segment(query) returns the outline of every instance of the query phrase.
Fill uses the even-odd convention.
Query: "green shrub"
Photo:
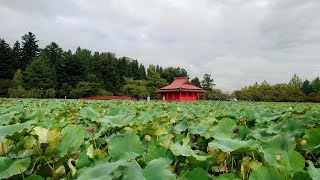
[[[21,86],[20,86],[13,88],[9,88],[8,90],[8,94],[10,98],[23,98],[27,97],[27,91]]]
[[[56,91],[54,89],[50,88],[51,89],[47,89],[45,92],[45,98],[55,98],[56,94]]]

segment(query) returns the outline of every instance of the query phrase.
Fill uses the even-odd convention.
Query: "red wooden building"
[[[190,83],[187,77],[176,77],[174,81],[169,85],[161,88],[157,91],[158,95],[158,99],[163,98],[168,101],[193,101],[200,100],[200,94],[203,94],[202,98],[205,98],[205,95],[206,91],[205,91],[201,88],[195,86]]]

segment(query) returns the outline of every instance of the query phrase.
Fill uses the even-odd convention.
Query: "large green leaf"
[[[221,137],[219,138],[227,137],[231,138],[235,135],[234,130],[235,129],[237,125],[236,125],[235,121],[229,118],[225,118],[221,120],[217,123],[219,124],[210,129],[209,135],[212,137],[217,138]]]
[[[5,139],[6,136],[10,136],[16,133],[22,132],[23,130],[28,129],[29,129],[34,122],[35,121],[27,121],[29,122],[18,124],[16,124],[4,126],[0,126],[0,142],[4,139]]]
[[[0,115],[0,125],[5,125],[9,124],[12,119],[15,115],[15,112],[11,112],[6,114]]]
[[[0,179],[7,179],[11,176],[22,173],[19,171],[22,171],[23,172],[27,170],[31,162],[30,158],[21,159],[20,158],[18,162],[16,159],[12,159],[7,157],[0,157]],[[19,169],[20,167],[20,170]]]
[[[303,127],[303,123],[300,121],[302,120],[294,119],[288,119],[281,121],[278,123],[267,127],[267,132],[271,134],[287,133],[288,134],[294,135],[298,135],[302,133]]]
[[[312,180],[310,177],[309,173],[307,172],[309,171],[301,171],[296,173],[295,172],[293,179],[296,180]]]
[[[195,158],[200,161],[204,161],[208,158],[204,156],[200,156],[196,154],[195,153],[191,148],[191,146],[186,144],[182,145],[180,143],[176,142],[177,143],[173,143],[170,145],[170,149],[175,156],[184,156],[188,157],[191,156]]]
[[[274,154],[281,154],[290,150],[292,150],[295,148],[296,144],[295,137],[287,135],[288,134],[279,134],[265,141],[262,146],[264,150]]]
[[[227,173],[229,174],[223,174],[217,177],[216,180],[240,180],[240,178],[237,178],[235,174],[231,173]]]
[[[7,112],[8,110],[8,109],[4,107],[0,107],[0,114],[3,114]]]
[[[115,162],[109,163],[108,161],[104,160],[95,164],[93,167],[83,168],[80,170],[79,171],[79,176],[76,178],[79,180],[87,180],[91,179],[100,180],[109,180],[113,179],[113,175],[112,174],[115,170],[119,168],[119,166],[125,163],[125,161],[124,160],[120,160]]]
[[[106,124],[112,127],[120,127],[128,125],[132,125],[135,121],[133,121],[134,115],[129,115],[125,114],[125,115],[106,116],[106,117],[99,119],[96,121],[103,123],[101,124]]]
[[[174,174],[169,170],[169,166],[168,161],[162,158],[158,159],[156,159],[149,162],[145,169],[143,171],[144,177],[145,175],[146,180],[172,180],[176,179]]]
[[[252,150],[257,146],[257,142],[253,141],[255,140],[242,141],[238,139],[234,139],[226,138],[218,137],[220,138],[217,138],[213,141],[208,144],[209,147],[213,149],[220,149],[224,152],[230,152],[238,150],[242,150],[244,151],[248,150]]]
[[[120,135],[113,138],[109,144],[108,151],[110,155],[113,159],[119,159],[122,157],[127,156],[125,155],[132,152],[142,155],[144,152],[144,148],[141,141],[140,140],[139,136],[133,133],[129,133],[131,134]]]
[[[320,128],[313,128],[315,129],[310,129],[306,131],[306,133],[303,137],[303,138],[301,139],[306,140],[306,144],[304,145],[302,145],[302,147],[304,150],[308,150],[311,151],[315,149],[319,149],[320,147]]]
[[[133,160],[129,161],[130,162],[125,163],[123,171],[123,179],[126,180],[143,180],[147,179],[145,178],[142,170],[140,166],[136,161],[137,160]]]
[[[295,151],[290,151],[287,153],[283,154],[283,156],[281,156],[280,163],[282,165],[287,169],[284,170],[288,170],[294,172],[294,173],[299,171],[303,171],[305,164],[305,160],[303,156],[299,153]]]
[[[81,116],[85,118],[90,118],[88,119],[94,120],[98,119],[100,116],[100,114],[96,111],[91,108],[93,107],[86,107],[81,109],[80,108],[80,112],[79,110]]]
[[[187,172],[182,178],[179,179],[183,180],[209,180],[209,176],[207,172],[201,168],[196,168],[192,170]]]
[[[170,151],[163,147],[158,145],[155,143],[150,143],[149,141],[148,150],[148,156],[146,160],[149,161],[160,158],[169,159],[174,159],[174,157],[172,153]]]
[[[172,180],[176,179],[174,174],[171,173],[169,169],[169,165],[168,161],[162,158],[161,158],[150,161],[148,164],[145,168],[146,169],[141,169],[141,168],[138,163],[134,160],[127,162],[124,166],[123,174],[123,179],[128,180]]]
[[[59,157],[63,157],[66,153],[72,153],[76,152],[83,142],[84,140],[84,135],[85,133],[82,127],[77,125],[69,125],[62,129],[61,133],[63,138],[60,144],[58,145],[57,150],[57,154]]]
[[[308,161],[309,167],[308,166],[308,170],[310,177],[314,180],[319,180],[320,174],[320,168],[315,168],[312,162],[313,161]]]
[[[86,166],[89,166],[91,163],[91,159],[90,161],[88,154],[87,156],[87,151],[85,150],[81,152],[76,162],[76,165],[77,169],[80,169]]]
[[[282,180],[282,178],[277,169],[273,167],[260,167],[251,173],[249,177],[249,180]]]
[[[190,133],[194,134],[198,134],[200,135],[204,134],[207,130],[208,128],[208,124],[204,123],[200,124],[199,124],[192,126],[190,126],[189,129]]]

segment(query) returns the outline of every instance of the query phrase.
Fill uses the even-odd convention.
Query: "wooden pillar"
[[[206,98],[206,92],[204,92],[204,101]]]
[[[168,92],[166,92],[165,96],[165,100],[168,101]]]
[[[175,95],[174,97],[175,93],[176,92],[172,92],[172,100],[175,100]]]
[[[200,100],[200,95],[201,94],[197,93],[197,100]]]
[[[180,90],[179,100],[181,101],[181,92]]]

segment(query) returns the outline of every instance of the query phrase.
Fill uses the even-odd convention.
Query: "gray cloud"
[[[320,1],[316,0],[303,1],[299,0],[202,0],[198,1],[192,0],[179,1],[175,0],[142,0],[138,1],[122,0],[102,0],[88,1],[84,0],[52,1],[33,0],[27,1],[9,0],[11,1],[0,0],[0,18],[1,22],[0,37],[4,38],[11,44],[28,31],[34,32],[39,40],[39,44],[43,47],[52,41],[56,42],[65,49],[75,49],[78,45],[96,51],[113,51],[119,56],[126,56],[134,58],[145,64],[159,64],[163,66],[177,66],[184,67],[192,77],[198,76],[200,79],[204,73],[210,73],[215,80],[217,87],[230,92],[241,87],[265,80],[272,83],[288,82],[295,72],[301,77],[311,79],[319,75],[320,65],[319,61],[320,37],[318,31],[320,27]]]

